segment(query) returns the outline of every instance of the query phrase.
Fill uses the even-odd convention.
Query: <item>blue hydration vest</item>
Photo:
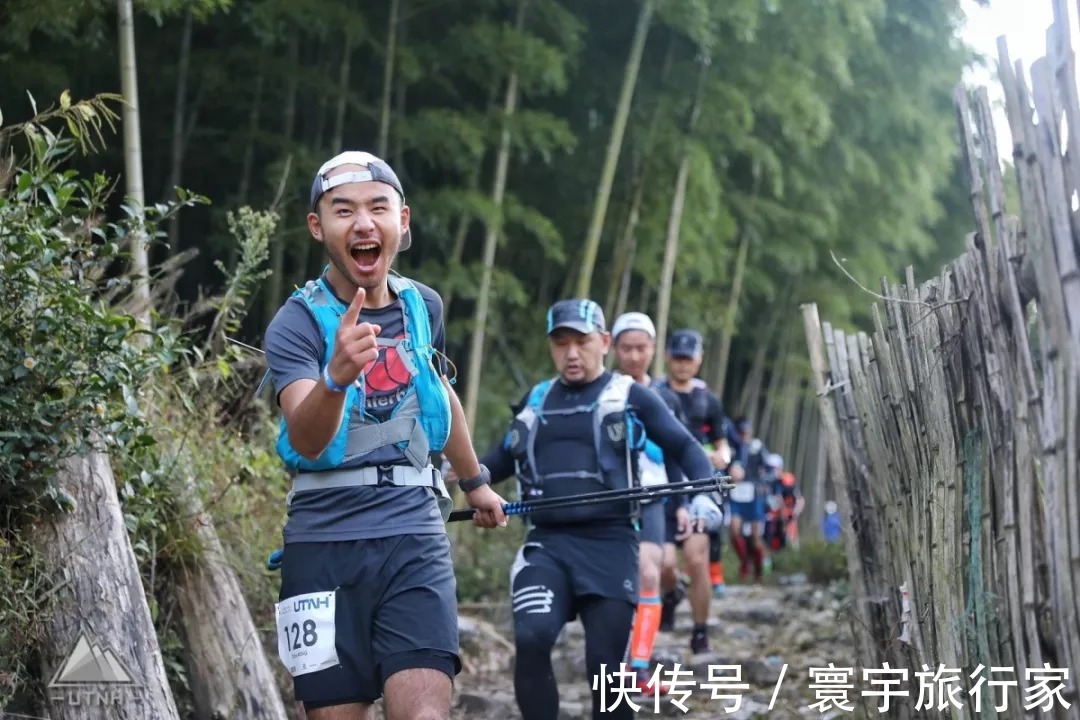
[[[434,365],[435,350],[432,346],[431,324],[423,298],[416,286],[407,278],[392,274],[388,279],[390,289],[399,297],[403,311],[405,338],[398,340],[378,339],[379,346],[395,346],[411,377],[408,389],[386,422],[380,422],[365,410],[364,376],[360,377],[347,391],[342,422],[330,443],[317,460],[311,461],[299,454],[291,445],[285,419],[281,418],[277,451],[286,466],[292,471],[311,472],[330,470],[381,447],[393,444],[402,450],[416,468],[428,466],[430,452],[442,450],[449,436],[451,424],[451,410],[448,393]],[[338,300],[320,277],[292,293],[303,300],[319,326],[325,345],[321,369],[325,368],[333,354],[336,333],[347,305]]]

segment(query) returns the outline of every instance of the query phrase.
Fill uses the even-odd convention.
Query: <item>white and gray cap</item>
[[[348,183],[373,182],[382,182],[392,187],[399,195],[404,204],[405,198],[401,183],[393,169],[383,160],[367,152],[359,151],[345,151],[330,159],[320,167],[313,180],[310,197],[310,211],[314,212],[319,200],[324,193],[333,188]],[[346,164],[364,166],[367,170],[342,173],[327,179],[326,174],[336,168]],[[411,245],[411,228],[402,235],[399,251],[407,250]]]
[[[630,330],[638,330],[646,332],[651,339],[655,340],[656,336],[656,332],[654,324],[649,316],[640,312],[629,312],[621,315],[617,318],[612,328],[611,334],[613,339],[617,339],[622,332]]]

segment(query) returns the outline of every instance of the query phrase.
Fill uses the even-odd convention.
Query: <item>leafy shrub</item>
[[[46,126],[27,125],[30,153],[25,163],[13,172],[9,188],[0,189],[0,275],[4,280],[0,301],[0,321],[7,335],[0,347],[0,414],[4,424],[0,434],[0,505],[7,514],[5,527],[14,525],[12,514],[37,507],[44,496],[63,502],[63,492],[53,483],[62,460],[80,452],[96,437],[109,449],[134,448],[149,443],[138,400],[141,386],[156,370],[177,360],[176,338],[167,331],[146,332],[131,315],[116,310],[113,301],[127,289],[127,281],[109,276],[109,269],[124,259],[123,244],[141,222],[130,207],[124,221],[108,224],[102,220],[110,187],[104,176],[82,179],[74,171],[59,169],[76,147],[75,141],[55,135]],[[143,222],[154,224],[174,209],[149,209]]]
[[[828,543],[818,540],[803,540],[798,549],[787,548],[774,555],[774,572],[784,574],[801,572],[806,575],[809,582],[816,584],[827,584],[848,579],[847,559],[842,543]]]
[[[114,117],[102,98],[74,104],[64,94],[60,110],[42,112],[30,122],[0,131],[0,147],[19,135],[27,140],[24,159],[0,169],[0,319],[6,335],[0,346],[0,593],[0,628],[4,628],[0,644],[0,707],[25,689],[42,620],[50,615],[48,584],[22,532],[29,523],[70,506],[70,496],[57,482],[62,461],[93,446],[114,453],[134,453],[153,445],[139,401],[148,378],[177,359],[180,348],[175,335],[167,331],[147,332],[133,316],[118,309],[130,284],[109,274],[125,260],[125,242],[137,232],[153,232],[157,222],[199,198],[186,198],[180,205],[151,208],[144,214],[126,205],[123,220],[112,224],[104,221],[111,185],[101,174],[88,179],[61,167],[78,148],[86,150],[101,122]],[[63,118],[72,137],[57,135],[44,122]]]

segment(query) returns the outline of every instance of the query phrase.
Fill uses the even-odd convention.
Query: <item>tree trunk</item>
[[[248,131],[242,163],[240,179],[237,195],[237,204],[241,206],[247,204],[251,183],[257,134],[258,134],[261,103],[265,79],[264,74],[261,70],[256,76],[255,83],[254,97],[251,103],[249,115]],[[227,267],[231,270],[235,269],[239,254],[239,243],[229,243],[228,260]]]
[[[789,371],[791,343],[790,337],[785,337],[779,346],[772,365],[767,389],[763,392],[764,400],[764,406],[758,431],[758,436],[765,440],[767,446],[773,449],[776,445],[777,426],[775,416],[779,414],[778,408],[784,392]]]
[[[646,282],[642,284],[641,295],[639,303],[642,312],[652,315],[650,308],[651,306],[653,286],[651,283]]]
[[[186,13],[181,38],[173,120],[173,134],[171,150],[171,166],[169,186],[163,195],[173,194],[182,181],[182,171],[186,132],[186,104],[188,71],[190,60],[191,39],[193,28],[193,14],[190,10]],[[179,250],[179,212],[170,217],[168,234],[169,242],[169,257],[174,256]]]
[[[317,246],[310,238],[299,244],[297,259],[294,266],[293,286],[302,286],[308,278],[321,272],[323,259],[322,255],[316,250]],[[329,111],[329,96],[325,93],[317,93],[316,110],[316,117],[311,148],[322,154],[325,148],[325,137],[327,130]],[[324,73],[332,72],[333,66],[325,60],[328,53],[324,47],[320,46],[316,51],[316,58],[311,62],[321,67]]]
[[[103,718],[161,720],[180,719],[165,674],[163,659],[135,556],[131,546],[108,457],[100,452],[65,461],[60,471],[60,483],[74,499],[74,510],[39,526],[36,541],[46,565],[55,580],[57,611],[48,621],[43,652],[44,677],[49,678],[47,715],[55,720],[96,720]]]
[[[351,61],[354,40],[351,31],[346,30],[343,54],[339,71],[339,79],[333,135],[330,150],[332,155],[342,152],[344,148],[344,131],[348,102],[348,94],[351,70]]]
[[[139,218],[143,218],[143,207],[145,203],[142,160],[140,118],[132,0],[118,0],[118,26],[121,84],[121,90],[124,100],[122,111],[124,158],[127,199],[138,207]],[[131,244],[133,285],[135,306],[131,312],[144,327],[151,327],[149,283],[148,235],[141,225],[132,235]]]
[[[286,235],[283,229],[279,229],[270,242],[269,274],[264,287],[263,327],[267,327],[279,308],[282,301],[283,278]],[[289,73],[284,108],[283,146],[288,149],[294,140],[298,87],[297,61],[299,54],[299,40],[297,35],[293,35],[289,42],[289,67],[295,71]],[[289,203],[283,200],[279,213],[284,217]],[[343,94],[339,93],[340,103],[344,104]]]
[[[801,385],[794,363],[788,363],[787,380],[782,406],[783,410],[780,423],[779,439],[777,445],[778,451],[785,460],[785,470],[793,471],[795,467],[795,449],[796,421],[799,411],[799,400]]]
[[[577,290],[577,297],[588,297],[615,173],[642,57],[655,5],[655,0],[643,0],[625,69],[624,76],[601,176],[597,189],[593,211],[586,237]]]
[[[379,133],[376,154],[381,158],[385,158],[389,148],[389,131],[393,93],[397,33],[398,27],[399,5],[400,0],[390,0],[390,15],[388,25],[386,55],[384,62],[383,82]]]
[[[454,275],[455,280],[461,269],[469,230],[472,224],[473,219],[468,211],[463,211],[460,216],[453,240],[448,273]],[[450,310],[455,294],[455,286],[449,282],[447,288],[443,294],[445,322],[449,322]],[[468,176],[466,187],[470,192],[475,190],[479,187],[481,162],[478,161]],[[493,81],[490,87],[487,101],[484,106],[488,111],[494,107],[498,95],[499,81]]]
[[[797,432],[794,442],[794,456],[789,468],[796,476],[802,485],[804,478],[808,475],[807,468],[808,452],[813,439],[814,427],[813,405],[810,400],[805,388],[800,387],[800,392],[797,401],[799,420],[797,427]]]
[[[626,256],[621,277],[618,284],[618,294],[615,300],[615,309],[612,317],[616,318],[625,312],[628,301],[630,286],[632,281],[634,262],[636,258],[637,239],[635,235],[630,238],[629,244],[624,251]]]
[[[649,162],[652,156],[655,135],[658,127],[663,103],[658,100],[650,119],[643,146],[643,157],[636,176],[632,199],[626,222],[612,254],[612,274],[605,307],[610,308],[614,305],[613,319],[624,313],[627,302],[636,252],[636,229],[639,222],[645,187],[647,183]],[[661,85],[667,81],[673,61],[675,43],[670,42],[660,77]]]
[[[690,164],[692,158],[691,149],[692,136],[700,111],[708,65],[707,60],[702,63],[698,83],[688,124],[685,146],[678,171],[674,195],[667,229],[663,267],[659,291],[656,324],[657,333],[656,344],[658,348],[666,348],[666,336],[673,278],[677,256],[680,228]],[[663,372],[665,357],[664,353],[656,352],[654,360],[653,375],[659,376]]]
[[[750,241],[750,228],[744,228],[740,240],[732,283],[731,293],[725,315],[724,328],[721,332],[719,356],[711,385],[719,395],[723,393],[732,342],[737,320],[737,312]]]
[[[188,669],[195,701],[196,717],[216,720],[287,720],[286,710],[272,669],[256,626],[244,598],[241,586],[214,527],[211,517],[204,510],[192,482],[181,490],[186,510],[201,544],[202,556],[177,582],[175,589],[189,658]]]
[[[736,407],[737,413],[747,417],[756,430],[756,421],[768,352],[772,344],[772,340],[780,320],[780,310],[774,310],[765,332],[754,338],[757,349],[753,358],[750,370],[742,387]],[[785,304],[777,304],[777,308],[782,308]]]
[[[400,0],[400,6],[398,10],[400,16],[397,41],[398,52],[408,44],[408,0]],[[407,85],[403,77],[395,85],[395,114],[399,123],[406,115]],[[397,172],[401,172],[403,149],[403,137],[400,129],[396,129],[393,136],[391,154],[393,167],[398,168]]]
[[[450,309],[455,298],[455,286],[462,264],[468,232],[472,219],[467,212],[463,212],[459,218],[452,245],[448,266],[449,282],[443,294],[444,321],[448,322],[450,317]],[[475,189],[479,183],[479,168],[471,173],[467,187],[471,190]]]
[[[468,427],[474,427],[479,391],[480,378],[483,362],[485,333],[495,256],[499,237],[502,230],[501,214],[510,154],[511,136],[510,122],[515,112],[518,98],[518,74],[515,68],[508,77],[503,114],[503,125],[496,165],[492,197],[496,217],[488,226],[485,240],[481,281],[476,304],[470,350],[464,411]],[[520,31],[523,27],[527,0],[519,0],[515,22],[515,27]]]

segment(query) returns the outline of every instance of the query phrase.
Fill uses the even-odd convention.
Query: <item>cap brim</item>
[[[697,353],[683,350],[679,350],[675,351],[669,351],[668,353],[672,358],[691,359],[696,357]]]
[[[573,330],[582,334],[589,334],[593,332],[602,332],[604,328],[594,325],[590,325],[582,321],[566,321],[554,325],[548,332],[549,335],[560,329],[564,328]]]
[[[645,333],[651,340],[655,340],[655,335],[648,328],[635,326],[631,326],[627,327],[620,327],[617,331],[613,330],[613,338],[617,338],[623,334],[636,331]]]

